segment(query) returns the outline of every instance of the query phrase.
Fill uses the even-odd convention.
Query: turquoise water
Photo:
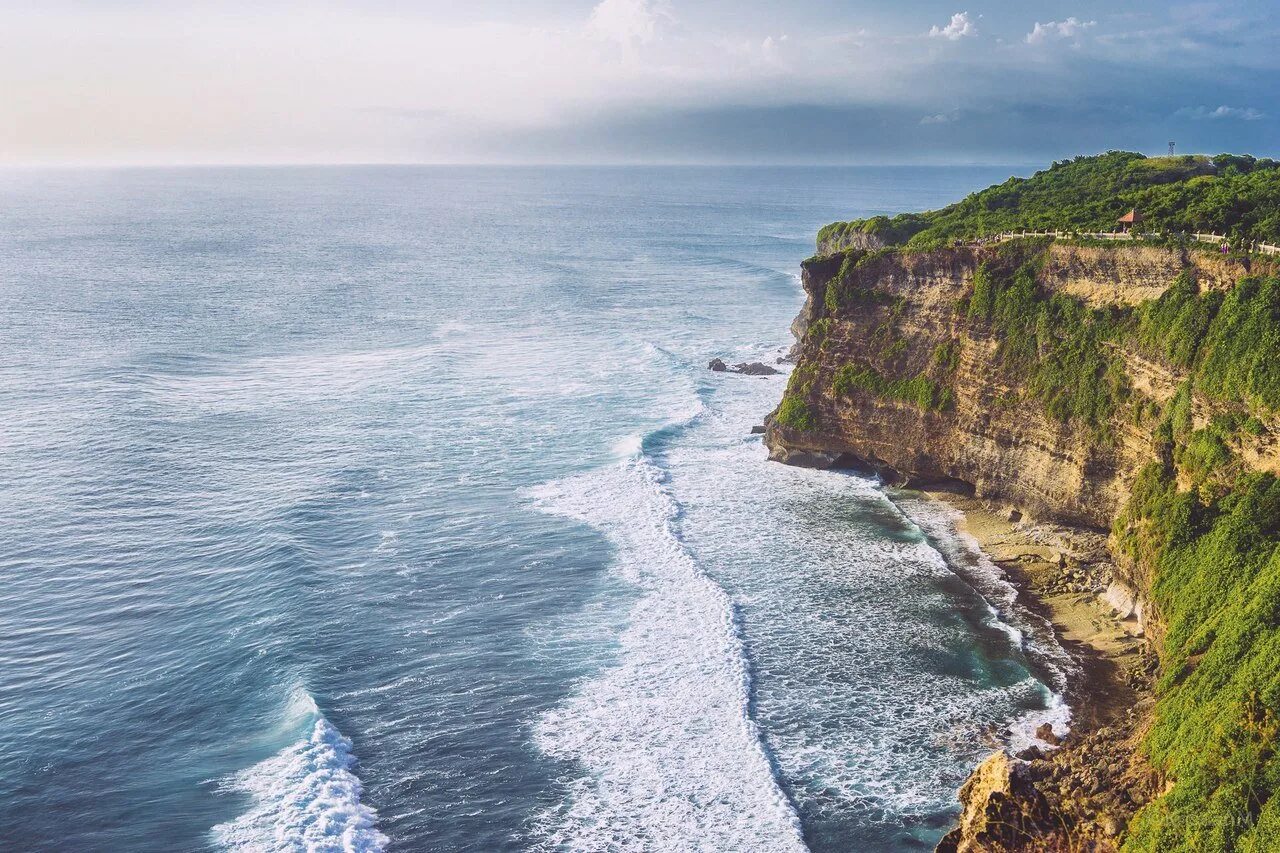
[[[787,326],[803,301],[795,274],[818,226],[835,218],[940,205],[1007,175],[994,169],[648,169],[308,168],[11,172],[0,175],[0,284],[6,308],[0,335],[0,752],[0,848],[63,851],[308,850],[887,850],[928,848],[946,827],[963,774],[997,741],[1022,740],[1040,719],[1066,720],[1052,690],[1061,679],[1061,655],[939,509],[849,475],[771,465],[752,427],[777,403],[785,380],[709,373],[710,357],[772,361],[790,345]]]

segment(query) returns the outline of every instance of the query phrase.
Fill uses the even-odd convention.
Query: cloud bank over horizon
[[[882,3],[807,0],[784,4],[711,0],[483,0],[468,5],[390,0],[301,4],[293,0],[161,3],[156,0],[13,0],[0,10],[0,110],[0,164],[55,163],[575,162],[873,163],[1030,162],[1115,148],[1156,152],[1175,139],[1179,151],[1280,153],[1280,53],[1280,13],[1271,2],[1118,4],[1081,0],[1070,6],[995,0],[982,6],[926,1],[886,9]]]

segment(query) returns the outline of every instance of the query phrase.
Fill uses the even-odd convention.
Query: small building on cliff
[[[1122,233],[1128,233],[1145,220],[1145,217],[1135,209],[1131,210],[1123,216],[1118,219],[1119,229]]]

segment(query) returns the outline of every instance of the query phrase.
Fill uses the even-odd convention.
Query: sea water
[[[1011,173],[990,168],[446,168],[372,167],[0,172],[0,742],[0,848],[29,851],[927,850],[952,821],[962,778],[993,747],[1027,742],[1039,722],[1067,723],[1059,695],[1071,664],[942,507],[855,476],[769,464],[755,426],[777,402],[786,379],[708,372],[710,357],[777,363],[802,300],[797,272],[819,226],[834,219],[939,206]]]

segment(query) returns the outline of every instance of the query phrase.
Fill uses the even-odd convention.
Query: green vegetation
[[[1203,340],[1195,377],[1196,390],[1217,398],[1237,401],[1272,411],[1280,409],[1280,279],[1245,278],[1227,293]]]
[[[882,351],[881,357],[886,360],[892,360],[906,351],[908,347],[908,343],[907,338],[897,337]]]
[[[1225,495],[1206,499],[1201,492],[1178,492],[1170,468],[1155,462],[1140,473],[1128,511],[1118,520],[1116,533],[1122,548],[1154,569],[1153,597],[1167,625],[1154,726],[1144,742],[1151,761],[1176,782],[1170,791],[1138,812],[1124,849],[1132,851],[1266,851],[1280,849],[1280,753],[1280,510],[1280,481],[1268,474],[1242,475]]]
[[[776,422],[782,426],[803,431],[812,430],[816,425],[816,420],[808,404],[800,397],[794,394],[788,393],[783,398],[775,417]]]
[[[881,215],[862,220],[832,223],[819,230],[817,238],[820,244],[832,242],[847,242],[859,234],[879,239],[888,245],[903,244],[925,225],[924,216],[920,214],[903,214],[891,219],[887,216]]]
[[[1238,411],[1219,413],[1200,429],[1193,429],[1192,392],[1275,412],[1275,336],[1280,325],[1274,282],[1246,279],[1226,294],[1199,294],[1185,276],[1163,296],[1139,310],[1138,339],[1191,374],[1168,403],[1156,433],[1160,461],[1148,465],[1138,476],[1129,505],[1113,527],[1118,550],[1151,574],[1151,593],[1167,629],[1161,649],[1162,669],[1154,724],[1143,743],[1150,759],[1176,784],[1137,815],[1124,849],[1134,851],[1264,851],[1280,849],[1280,696],[1280,485],[1272,474],[1245,474],[1234,449],[1240,436],[1261,436],[1266,427],[1256,416]],[[1177,472],[1192,486],[1179,492]]]
[[[959,342],[954,339],[935,346],[931,359],[933,365],[945,373],[952,373],[958,367],[960,348]]]
[[[817,319],[810,323],[806,333],[807,341],[820,348],[825,341],[830,329],[830,319],[824,316]]]
[[[784,427],[805,431],[813,430],[817,424],[815,414],[806,401],[812,390],[816,375],[815,368],[810,364],[800,364],[790,373],[786,390],[775,416],[775,422]]]
[[[1079,423],[1101,438],[1108,438],[1112,413],[1129,397],[1130,391],[1121,361],[1112,352],[1113,344],[1127,335],[1132,324],[1128,313],[1118,309],[1106,310],[1088,309],[1078,299],[1061,293],[1045,294],[1036,284],[1034,260],[1022,264],[1011,274],[984,263],[976,272],[966,314],[970,320],[989,323],[999,339],[998,357],[1003,367],[1024,379],[1029,393],[1054,419]]]
[[[1184,270],[1167,290],[1158,299],[1144,304],[1139,312],[1138,339],[1145,348],[1161,355],[1174,366],[1185,369],[1191,367],[1200,345],[1222,301],[1222,293],[1214,292],[1201,296],[1196,282],[1189,270]]]
[[[877,304],[891,301],[891,297],[882,291],[873,287],[859,286],[854,279],[854,272],[857,268],[870,260],[884,256],[890,252],[885,250],[870,252],[855,249],[846,251],[839,271],[826,285],[823,302],[825,307],[829,313],[834,313],[844,306],[858,304]]]
[[[1234,455],[1230,445],[1232,436],[1240,426],[1239,418],[1229,415],[1221,415],[1216,417],[1205,427],[1190,434],[1185,445],[1176,448],[1174,462],[1197,483],[1203,483],[1221,472],[1232,462]]]
[[[954,398],[951,389],[940,386],[923,373],[908,379],[886,380],[871,366],[846,364],[837,370],[832,381],[832,389],[838,395],[844,395],[855,389],[863,390],[876,396],[911,403],[924,410],[935,411],[947,409],[953,406]]]
[[[1212,231],[1246,239],[1280,242],[1280,162],[1235,155],[1148,158],[1136,153],[1110,152],[1100,155],[1061,161],[1027,179],[1015,178],[973,194],[951,206],[934,211],[833,223],[819,231],[819,243],[831,244],[856,233],[874,235],[889,245],[936,246],[950,241],[1016,230],[1113,231],[1118,217],[1135,207],[1145,216],[1144,230],[1181,233]]]
[[[1200,293],[1190,275],[1185,273],[1160,297],[1139,310],[1138,337],[1140,344],[1168,360],[1174,366],[1191,370],[1194,390],[1209,397],[1267,411],[1280,410],[1280,288],[1280,278],[1245,278],[1229,291]]]
[[[828,312],[833,313],[839,309],[840,305],[840,294],[842,283],[840,278],[837,277],[830,280],[827,284],[824,295],[824,306]]]
[[[898,322],[908,306],[905,297],[892,295],[877,288],[859,285],[855,277],[856,269],[871,260],[891,254],[892,250],[871,251],[853,249],[845,252],[839,271],[826,285],[824,305],[829,315],[851,305],[885,306],[882,318],[870,332],[869,341],[877,351],[874,357],[881,363],[890,362],[907,352],[910,342],[899,333]],[[954,400],[952,391],[936,383],[925,371],[907,379],[885,379],[874,367],[845,365],[835,373],[832,387],[836,394],[843,395],[856,388],[884,398],[913,403],[923,409],[936,411],[952,407]],[[814,335],[813,326],[823,324],[818,337],[812,339],[820,346],[828,330],[829,316],[823,316],[811,324],[809,335]],[[954,369],[955,351],[943,352],[944,369],[947,373]],[[807,394],[811,384],[810,380],[803,393]]]

